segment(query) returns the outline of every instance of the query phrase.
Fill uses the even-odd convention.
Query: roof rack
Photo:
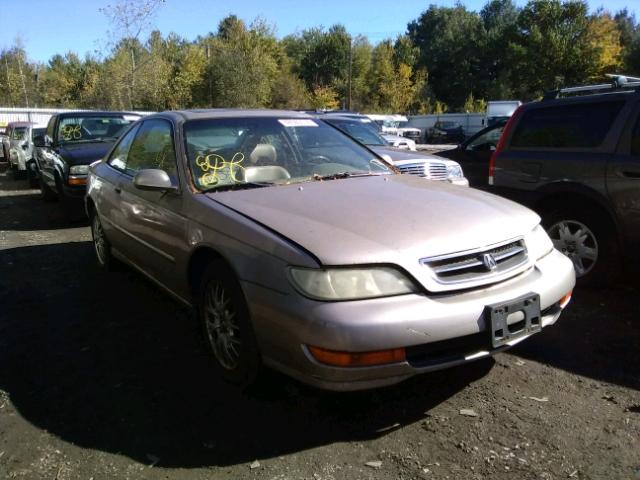
[[[551,100],[559,98],[564,94],[587,92],[591,93],[609,90],[618,90],[633,89],[636,91],[640,92],[640,78],[618,74],[606,74],[607,77],[611,79],[610,83],[569,87],[550,91],[545,93],[542,100]]]

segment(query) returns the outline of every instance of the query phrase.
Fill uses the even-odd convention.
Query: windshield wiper
[[[207,193],[217,191],[242,190],[245,189],[269,187],[276,184],[272,182],[247,182],[245,183],[239,183],[217,186],[212,187],[200,190],[201,193]]]
[[[61,142],[64,144],[69,144],[90,143],[110,143],[114,140],[107,140],[106,138],[98,137],[99,138],[86,139],[82,139],[67,141]],[[106,137],[109,138],[111,137]]]
[[[359,172],[351,172],[346,171],[342,172],[338,172],[333,174],[325,175],[314,174],[311,179],[318,181],[330,180],[357,177],[375,176],[386,175],[386,173]]]

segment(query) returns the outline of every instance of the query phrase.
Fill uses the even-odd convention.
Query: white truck
[[[501,120],[506,120],[512,116],[515,111],[522,103],[520,100],[503,100],[501,101],[491,101],[487,102],[486,114],[484,124],[485,127],[490,126]]]
[[[377,124],[378,124],[381,130],[381,133],[388,135],[395,135],[413,140],[415,143],[421,140],[421,133],[420,129],[407,126],[409,122],[407,116],[396,114],[391,115],[379,114],[368,114],[367,116]]]

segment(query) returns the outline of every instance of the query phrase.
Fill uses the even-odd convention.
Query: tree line
[[[603,74],[617,72],[640,75],[640,27],[634,15],[626,9],[613,13],[602,9],[590,14],[585,0],[531,0],[521,8],[511,0],[491,0],[477,13],[460,4],[453,7],[430,6],[407,26],[406,34],[374,44],[364,35],[352,35],[341,25],[311,28],[278,39],[272,26],[259,19],[248,25],[232,14],[221,21],[216,30],[191,41],[172,33],[165,35],[155,29],[143,38],[141,34],[161,0],[142,0],[137,9],[112,8],[106,12],[119,34],[106,55],[81,57],[75,52],[54,55],[46,64],[31,61],[20,41],[0,51],[0,105],[15,106],[147,110],[208,107],[282,108],[286,109],[345,108],[363,112],[442,113],[446,111],[483,111],[487,100],[506,99],[534,100],[550,89],[602,80]]]

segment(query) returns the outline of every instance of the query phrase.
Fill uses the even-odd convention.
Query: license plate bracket
[[[530,293],[507,302],[489,305],[485,306],[485,318],[491,338],[491,343],[493,348],[497,348],[502,346],[515,339],[540,331],[542,327],[541,320],[540,298],[538,294]]]

